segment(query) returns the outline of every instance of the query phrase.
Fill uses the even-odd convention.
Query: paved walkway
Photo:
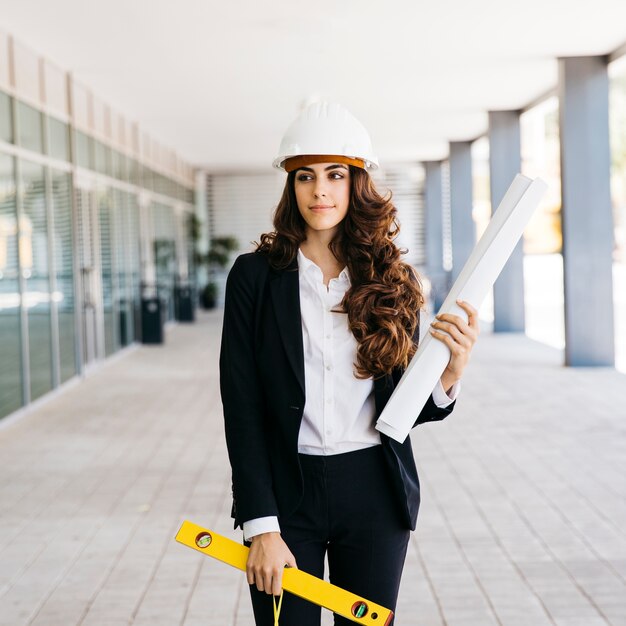
[[[0,430],[0,626],[116,626],[126,624],[161,626],[245,626],[253,624],[243,574],[174,543],[173,536],[184,518],[237,538],[230,521],[230,473],[225,453],[217,370],[221,311],[202,315],[197,324],[169,328],[165,347],[139,347],[104,365],[99,371]],[[417,532],[413,534],[399,601],[397,626],[544,626],[626,625],[626,377],[608,369],[565,369],[559,352],[519,336],[482,334],[467,371],[457,409],[445,422],[420,426],[412,435],[424,494]]]

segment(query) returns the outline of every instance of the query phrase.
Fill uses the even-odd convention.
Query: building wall
[[[0,32],[0,347],[0,418],[19,409],[140,338],[140,302],[143,282],[159,293],[164,301],[167,320],[173,318],[172,290],[176,281],[190,279],[188,218],[194,210],[194,173],[192,167],[142,132],[138,124],[130,122],[64,72],[6,35]]]

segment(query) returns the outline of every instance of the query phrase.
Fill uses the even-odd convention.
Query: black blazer
[[[269,265],[266,253],[252,252],[239,255],[227,277],[219,366],[220,370],[220,389],[224,412],[226,441],[232,470],[233,498],[232,516],[235,528],[252,519],[267,516],[287,517],[300,503],[303,486],[297,447],[298,435],[305,402],[304,356],[299,298],[299,276],[296,258],[286,270],[275,270]],[[420,499],[419,482],[409,436],[402,445],[381,433],[382,447],[390,472],[390,484],[408,529],[415,529]],[[375,380],[375,402],[377,419],[403,373],[398,367],[393,373]],[[445,408],[438,408],[430,396],[414,425],[442,419],[452,412],[454,403]],[[419,337],[419,327],[413,339],[416,344]]]

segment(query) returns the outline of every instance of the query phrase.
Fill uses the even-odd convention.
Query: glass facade
[[[175,218],[171,207],[158,203],[153,203],[152,207],[153,229],[154,237],[153,242],[153,250],[156,273],[156,279],[159,297],[165,302],[166,319],[174,319],[173,291],[177,273],[175,236],[176,230]]]
[[[610,87],[611,173],[611,184],[613,211],[615,227],[615,240],[614,257],[616,262],[626,265],[626,110],[626,63],[622,63],[611,78]]]
[[[138,334],[135,325],[135,316],[140,304],[140,282],[139,278],[140,266],[139,234],[138,219],[138,208],[132,195],[120,190],[115,191],[112,216],[113,226],[114,274],[114,302],[118,323],[118,343],[120,347],[127,345],[133,341]]]
[[[22,202],[22,210],[19,220],[19,256],[24,285],[23,304],[27,311],[30,378],[30,398],[35,399],[52,389],[51,318],[51,297],[48,252],[48,225],[46,204],[45,175],[43,166],[22,159],[20,164],[21,174],[19,192]]]
[[[117,345],[114,300],[114,276],[113,265],[111,208],[113,190],[104,190],[98,194],[98,214],[100,237],[100,255],[101,271],[102,301],[104,321],[104,337],[105,355],[107,356],[115,352]]]
[[[111,213],[112,229],[113,270],[114,274],[113,282],[114,286],[114,308],[117,320],[117,343],[121,347],[129,344],[129,322],[130,318],[128,293],[129,289],[127,253],[124,237],[124,218],[126,210],[126,201],[125,194],[116,188],[113,192],[113,201]]]
[[[95,170],[102,174],[111,175],[111,160],[110,156],[111,150],[100,141],[94,141],[94,154]]]
[[[526,334],[536,340],[562,350],[565,344],[564,296],[561,216],[560,153],[558,116],[558,99],[553,97],[546,100],[522,114],[520,119],[522,163],[522,173],[532,178],[539,176],[548,182],[548,189],[524,232],[524,281]]]
[[[43,153],[42,113],[30,106],[22,102],[18,102],[17,107],[19,146],[37,153]]]
[[[187,254],[187,245],[177,251],[174,203],[193,201],[193,190],[57,117],[48,115],[0,90],[0,419],[77,375],[91,363],[110,355],[141,338],[141,291],[142,269],[152,260],[142,258],[141,210],[145,210],[152,223],[145,225],[154,236],[151,242],[160,294],[166,305],[166,319],[174,318],[173,290],[180,264],[177,254]],[[142,208],[141,197],[149,204]]]
[[[12,98],[3,92],[0,92],[0,141],[12,143],[13,139],[12,120],[13,117],[12,112]]]
[[[613,254],[613,287],[615,328],[616,368],[622,372],[626,372],[626,58],[609,66],[610,74],[610,97],[609,101],[611,162],[611,189],[615,236]]]
[[[51,170],[52,194],[52,210],[54,226],[52,244],[55,267],[55,290],[53,294],[53,299],[57,307],[60,367],[60,382],[65,382],[77,373],[76,352],[76,332],[75,297],[73,259],[72,215],[71,198],[71,178],[67,172]]]
[[[184,239],[187,243],[186,249],[187,257],[187,278],[191,277],[196,275],[195,258],[195,230],[196,228],[193,215],[187,214],[185,217],[185,222],[184,226],[186,231]]]
[[[127,251],[129,292],[132,333],[135,338],[140,338],[141,334],[140,324],[141,304],[141,253],[140,236],[139,205],[136,194],[126,194],[127,202],[127,209],[122,220],[125,247]]]
[[[489,139],[485,136],[473,142],[471,149],[472,157],[472,173],[473,203],[472,216],[475,224],[476,242],[481,238],[491,218],[492,211],[490,185],[490,163],[489,159],[490,151]],[[494,323],[494,302],[493,289],[490,289],[479,310],[480,318],[490,325]]]
[[[51,157],[63,161],[69,161],[70,155],[69,126],[65,123],[52,117],[48,118],[49,138],[49,152]]]
[[[93,140],[85,134],[79,131],[75,131],[74,135],[75,137],[75,143],[76,165],[90,170],[93,166],[92,148]]]
[[[19,283],[17,212],[15,173],[15,158],[0,153],[0,344],[2,348],[2,355],[0,359],[0,417],[12,412],[21,406],[23,401],[20,308],[21,301]]]

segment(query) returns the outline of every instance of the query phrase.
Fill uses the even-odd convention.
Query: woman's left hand
[[[478,313],[476,309],[466,302],[457,299],[457,304],[467,312],[468,316],[467,322],[457,315],[449,314],[443,314],[436,316],[436,320],[431,323],[430,333],[437,339],[441,341],[450,349],[451,355],[449,362],[441,377],[443,387],[446,391],[462,377],[463,371],[469,360],[472,349],[480,332],[478,320]],[[446,332],[438,332],[435,328]]]

